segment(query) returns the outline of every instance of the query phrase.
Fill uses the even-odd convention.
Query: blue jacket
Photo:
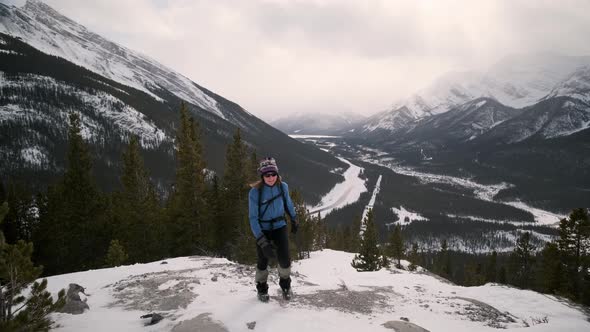
[[[276,229],[286,226],[286,222],[284,219],[273,223],[263,221],[270,220],[275,218],[284,217],[285,213],[287,212],[293,222],[296,218],[296,214],[293,203],[290,197],[287,183],[281,181],[281,185],[284,192],[284,196],[279,197],[271,202],[265,204],[265,202],[277,195],[280,195],[280,189],[278,185],[270,187],[264,184],[261,187],[262,192],[261,199],[262,203],[259,210],[259,189],[255,188],[252,188],[249,193],[249,218],[251,229],[256,239],[263,235],[262,230],[271,230],[271,228]],[[264,213],[265,214],[259,217],[259,213]],[[288,211],[284,211],[286,204]],[[282,201],[285,197],[286,202]]]

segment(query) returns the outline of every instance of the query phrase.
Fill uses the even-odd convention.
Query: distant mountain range
[[[404,100],[394,103],[391,109],[374,115],[355,129],[356,134],[366,137],[378,136],[386,132],[392,133],[404,128],[413,121],[435,115],[444,113],[456,107],[482,97],[493,99],[504,105],[514,108],[521,108],[533,105],[551,96],[562,95],[570,95],[581,87],[571,83],[572,77],[587,72],[590,61],[590,56],[581,57],[562,56],[551,54],[525,55],[507,57],[490,68],[486,73],[468,72],[451,72],[438,79],[426,89],[421,90]],[[573,90],[566,91],[562,86],[570,86]]]
[[[160,190],[164,191],[171,187],[174,173],[174,139],[180,103],[186,102],[192,114],[200,123],[208,168],[222,175],[226,148],[237,128],[241,129],[242,137],[250,148],[255,149],[259,156],[271,155],[277,158],[281,172],[295,188],[299,188],[307,200],[314,203],[343,177],[330,171],[345,165],[330,154],[292,139],[251,114],[238,105],[193,82],[186,77],[160,64],[156,61],[97,35],[39,1],[28,0],[23,7],[0,5],[0,177],[42,186],[52,182],[64,168],[67,128],[67,114],[72,111],[80,112],[82,118],[83,136],[91,143],[99,183],[106,188],[117,187],[121,152],[131,135],[139,135],[147,164]],[[313,174],[304,170],[314,168]]]
[[[374,115],[352,125],[342,122],[340,129],[331,126],[329,130],[316,124],[332,121],[319,114],[309,117],[292,117],[272,124],[288,133],[293,133],[295,128],[313,128],[313,135],[339,135],[342,139],[381,151],[382,157],[395,160],[398,164],[415,168],[425,172],[445,174],[472,179],[484,183],[508,182],[514,186],[500,192],[497,198],[511,200],[525,200],[536,206],[567,213],[571,207],[586,206],[590,200],[590,117],[590,57],[577,57],[546,54],[533,56],[510,56],[494,65],[485,73],[450,73],[437,80],[429,87],[396,104],[389,110]]]
[[[351,128],[363,122],[367,118],[361,115],[353,113],[338,113],[334,114],[324,113],[299,113],[286,116],[270,122],[270,124],[288,134],[311,135],[317,134],[330,135],[340,135],[346,132],[346,128]]]
[[[473,84],[447,80],[446,90],[439,80],[429,91],[437,91],[434,95],[423,94],[420,100],[429,102],[404,104],[400,108],[372,116],[363,124],[351,129],[347,128],[348,137],[385,152],[403,164],[426,171],[471,178],[484,183],[508,182],[516,186],[499,193],[498,197],[515,200],[523,199],[536,206],[566,212],[573,207],[587,205],[590,200],[590,123],[590,57],[567,57],[549,56],[529,64],[524,58],[510,58],[493,67],[499,74],[489,73],[474,81],[482,84]],[[414,96],[409,100],[416,101],[418,97]]]

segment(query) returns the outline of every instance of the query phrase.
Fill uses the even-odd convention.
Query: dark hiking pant
[[[282,289],[284,284],[288,289],[290,285],[290,269],[291,263],[289,250],[288,233],[288,227],[285,226],[280,228],[268,231],[263,230],[264,234],[271,243],[276,247],[278,262],[278,270],[281,281],[280,282]],[[256,282],[266,283],[268,278],[268,259],[264,255],[261,247],[257,245],[257,261]]]

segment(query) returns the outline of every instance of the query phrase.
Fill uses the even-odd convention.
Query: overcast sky
[[[505,0],[455,0],[451,1],[429,0],[388,1],[354,0],[312,0],[298,1],[276,0],[44,0],[51,6],[65,15],[107,38],[145,54],[180,72],[197,83],[241,105],[251,112],[269,120],[279,115],[294,112],[336,112],[349,111],[368,115],[385,109],[394,102],[429,84],[436,77],[450,70],[483,69],[508,54],[550,51],[568,55],[590,55],[590,0]],[[22,4],[25,0],[0,0],[7,3]]]

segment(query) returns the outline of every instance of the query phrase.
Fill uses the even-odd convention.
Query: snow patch
[[[486,104],[488,102],[485,100],[483,100],[479,102],[475,105],[475,108],[478,108]]]
[[[366,192],[367,190],[364,180],[359,177],[360,174],[363,168],[352,164],[347,160],[339,157],[337,158],[349,165],[348,169],[343,173],[344,181],[335,185],[329,193],[324,196],[319,204],[314,207],[310,208],[312,214],[314,213],[321,212],[325,215],[329,213],[334,209],[343,207],[349,204],[356,202],[360,197],[361,193]]]
[[[21,150],[20,153],[23,159],[30,164],[37,166],[41,166],[42,164],[47,163],[49,159],[48,158],[47,154],[43,151],[41,147],[37,146],[32,146],[34,147],[29,147]]]
[[[407,210],[402,206],[401,205],[399,209],[394,207],[391,208],[394,214],[398,215],[398,220],[395,222],[387,224],[388,226],[391,225],[398,223],[401,225],[405,225],[409,224],[414,221],[421,220],[426,220],[427,222],[428,218],[421,216],[419,213]]]
[[[18,55],[22,56],[23,54],[16,52],[12,50],[8,50],[0,49],[0,53],[10,54],[14,55]]]
[[[558,226],[560,220],[568,216],[555,214],[555,213],[532,207],[520,201],[514,202],[505,202],[504,204],[510,205],[523,210],[530,212],[534,217],[537,224],[543,225],[554,226]]]

